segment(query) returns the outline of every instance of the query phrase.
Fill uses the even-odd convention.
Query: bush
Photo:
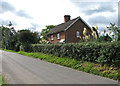
[[[36,44],[32,45],[32,50],[30,51],[35,52],[41,52],[46,54],[50,54],[60,57],[66,57],[75,58],[73,59],[88,61],[103,64],[101,65],[105,64],[109,64],[108,65],[120,67],[120,41],[116,42],[101,42],[103,43],[95,42],[87,42],[72,44],[73,43],[67,44],[54,44],[56,45],[52,44]]]
[[[25,44],[20,46],[20,51],[31,52],[32,52],[32,48],[31,44],[25,43],[23,43]]]

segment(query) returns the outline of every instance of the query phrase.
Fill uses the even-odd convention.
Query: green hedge
[[[36,44],[32,45],[32,52],[41,52],[46,54],[50,54],[60,57],[66,57],[75,58],[75,59],[87,61],[99,63],[103,65],[104,64],[113,65],[111,66],[116,66],[120,67],[120,41],[116,41],[118,42],[101,42],[103,43],[95,42],[87,42],[72,44],[73,43],[67,44],[54,44],[56,45],[52,44]]]

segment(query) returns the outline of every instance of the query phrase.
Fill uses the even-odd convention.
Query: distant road
[[[9,84],[116,84],[119,82],[112,80],[108,79],[98,76],[91,74],[90,74],[75,70],[65,67],[50,63],[29,57],[14,53],[10,52],[2,51],[0,49],[0,60],[2,57],[2,74],[4,75],[5,79],[8,83]]]

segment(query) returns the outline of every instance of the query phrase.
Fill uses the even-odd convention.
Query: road
[[[0,58],[2,58],[2,73],[6,80],[8,84],[117,84],[118,82],[113,80],[104,78],[102,77],[87,73],[79,71],[69,68],[65,67],[55,64],[39,60],[40,59],[35,59],[31,57],[25,56],[15,53],[3,51],[0,50],[1,55]]]

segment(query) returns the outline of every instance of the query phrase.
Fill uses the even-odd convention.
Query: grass
[[[17,52],[10,50],[4,50],[7,51],[12,52],[20,54],[27,56],[28,56],[41,59],[42,60],[57,64],[68,67],[78,70],[85,72],[90,73],[101,76],[115,80],[119,80],[120,82],[120,69],[118,68],[112,67],[105,65],[103,66],[99,64],[95,63],[87,62],[83,61],[79,61],[75,59],[72,59],[68,57],[60,57],[54,56],[50,54],[38,53],[30,53],[21,51]]]
[[[7,86],[7,84],[4,79],[4,77],[0,75],[0,86]]]

